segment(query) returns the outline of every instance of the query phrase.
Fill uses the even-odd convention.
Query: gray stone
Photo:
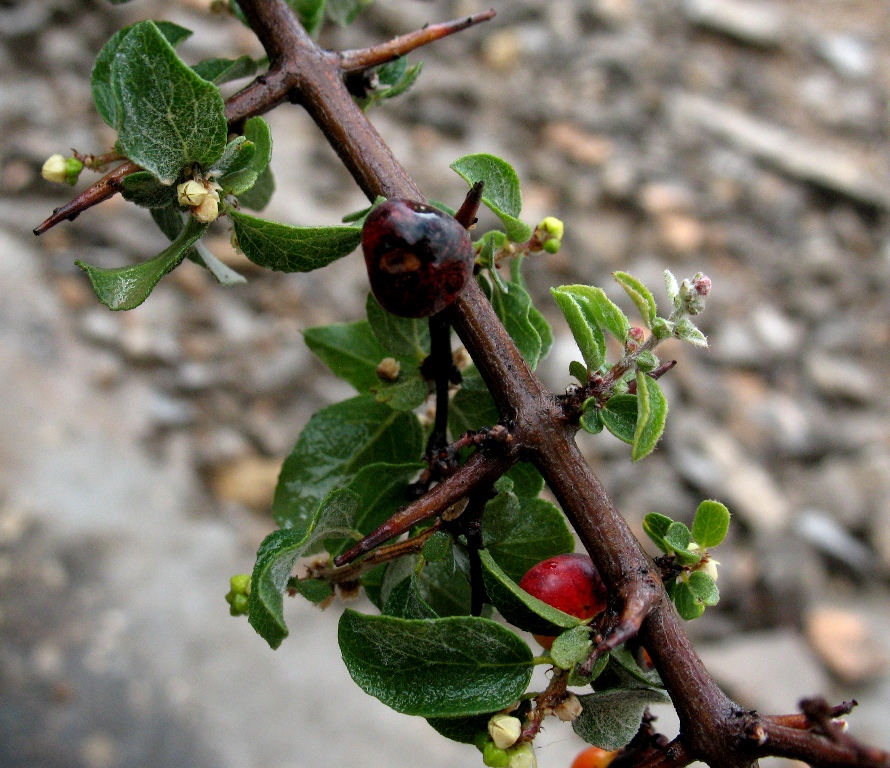
[[[683,9],[688,19],[698,25],[752,45],[767,47],[779,46],[786,38],[788,30],[788,23],[780,8],[773,3],[761,2],[741,2],[737,0],[684,0]]]

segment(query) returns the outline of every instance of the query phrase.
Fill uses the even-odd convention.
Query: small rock
[[[796,516],[793,526],[796,533],[818,550],[835,558],[861,574],[869,574],[876,566],[874,553],[863,543],[851,535],[830,515],[815,509],[807,509]]]
[[[214,495],[219,500],[239,503],[257,512],[267,510],[271,504],[281,469],[282,459],[273,459],[255,456],[244,456],[230,462],[214,468],[211,478],[211,485]]]
[[[666,182],[649,182],[642,187],[639,192],[639,199],[642,209],[651,216],[660,216],[668,214],[689,213],[694,209],[695,197],[689,188],[678,184]]]
[[[857,360],[836,355],[828,355],[817,350],[806,355],[804,362],[807,375],[822,396],[840,398],[865,403],[874,401],[878,393],[878,383],[873,374]]]
[[[686,256],[694,253],[700,250],[706,241],[706,230],[700,221],[691,216],[672,214],[659,217],[659,235],[664,245],[677,255]]]
[[[829,670],[844,681],[850,683],[862,683],[873,679],[887,667],[888,658],[863,617],[850,610],[829,606],[819,606],[808,611],[805,620],[805,632],[809,641]]]
[[[523,50],[522,37],[516,28],[508,28],[494,32],[487,37],[483,44],[483,58],[490,67],[500,72],[509,72],[517,67],[520,61]]]
[[[762,47],[775,47],[781,45],[787,36],[788,28],[786,18],[777,6],[763,2],[741,2],[737,0],[685,0],[683,7],[686,17],[694,24],[751,45]]]
[[[553,123],[544,128],[544,141],[557,148],[571,159],[582,165],[595,166],[600,166],[612,156],[614,148],[611,140],[606,136],[599,134],[592,134],[584,131],[576,125],[569,123]]]

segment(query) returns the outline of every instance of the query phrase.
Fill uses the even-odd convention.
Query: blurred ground
[[[736,516],[731,538],[721,549],[721,605],[689,627],[710,666],[744,705],[790,711],[803,694],[859,699],[851,732],[889,749],[890,569],[890,230],[890,5],[872,0],[517,0],[495,3],[496,21],[423,50],[424,72],[411,94],[374,112],[373,121],[429,197],[457,204],[465,186],[446,166],[463,153],[489,151],[509,159],[523,179],[526,221],[556,214],[567,223],[564,250],[528,264],[532,287],[558,335],[542,373],[554,389],[564,389],[574,346],[546,293],[552,284],[586,282],[612,289],[608,272],[622,268],[657,286],[665,266],[684,277],[705,270],[716,286],[701,325],[713,343],[709,353],[673,346],[679,365],[665,383],[673,407],[667,434],[655,456],[631,466],[625,445],[599,436],[584,443],[597,471],[636,530],[649,510],[688,520],[701,497],[721,498]],[[295,602],[289,608],[292,637],[273,654],[243,621],[229,619],[223,599],[229,574],[250,569],[256,546],[272,525],[265,512],[278,466],[314,409],[351,394],[308,355],[299,332],[306,326],[359,318],[368,288],[357,254],[316,275],[263,274],[232,256],[221,224],[212,245],[250,278],[246,286],[224,289],[189,262],[167,277],[144,306],[119,316],[97,305],[74,259],[110,266],[147,258],[165,245],[147,216],[116,199],[36,239],[29,233],[68,193],[39,179],[39,166],[54,151],[105,152],[113,139],[93,112],[88,81],[92,59],[113,31],[140,18],[168,18],[197,31],[179,50],[187,61],[261,51],[238,23],[204,13],[205,2],[0,2],[2,163],[0,218],[0,766],[30,766],[338,766],[358,760],[370,765],[479,765],[476,751],[442,741],[421,721],[392,714],[352,685],[335,649],[335,616]],[[271,113],[278,192],[265,217],[296,224],[333,223],[365,202],[316,130],[296,107]],[[325,32],[330,48],[352,47],[487,7],[487,2],[377,2],[352,29]],[[541,766],[564,766],[580,747],[568,729],[553,725],[539,742]]]

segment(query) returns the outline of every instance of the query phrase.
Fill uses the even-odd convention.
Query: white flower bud
[[[218,197],[214,194],[208,194],[200,204],[192,209],[192,214],[200,223],[209,223],[215,220],[219,214],[219,202]]]
[[[707,575],[714,581],[716,582],[718,578],[718,568],[719,562],[709,557],[703,564],[700,570]]]
[[[377,376],[385,381],[393,382],[397,380],[400,372],[400,362],[393,357],[387,357],[382,360],[376,369]]]
[[[509,761],[508,768],[537,768],[537,761],[533,746],[528,742],[523,742],[512,749],[508,751]]]
[[[67,183],[68,168],[66,159],[60,154],[54,154],[47,159],[42,167],[42,177],[48,181],[55,183]]]
[[[209,189],[205,185],[198,181],[194,180],[189,180],[177,186],[177,193],[179,205],[189,207],[200,206],[207,197],[211,194]]]
[[[554,709],[554,713],[561,721],[568,722],[576,720],[581,715],[582,707],[580,701],[576,695],[572,693],[568,693],[564,699]]]
[[[488,732],[496,746],[501,749],[506,749],[514,745],[521,734],[522,728],[521,722],[518,718],[505,714],[496,714],[489,720],[488,727]]]

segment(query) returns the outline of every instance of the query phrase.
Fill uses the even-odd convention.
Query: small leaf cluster
[[[644,458],[654,449],[664,430],[668,408],[668,403],[653,373],[661,363],[652,351],[662,340],[673,337],[706,347],[706,339],[688,318],[688,314],[697,314],[703,309],[710,282],[701,273],[679,286],[670,271],[664,274],[672,313],[668,318],[660,317],[654,295],[641,281],[626,272],[616,272],[612,275],[634,303],[650,336],[644,340],[644,330],[633,326],[623,311],[609,299],[601,288],[583,285],[566,285],[551,289],[551,294],[565,317],[584,361],[572,361],[569,372],[582,384],[582,391],[587,393],[581,407],[580,424],[586,431],[596,434],[605,429],[632,446],[631,457],[634,461]],[[624,350],[621,359],[610,364],[607,359],[606,333],[615,338]],[[636,392],[628,393],[628,380],[632,376]]]
[[[707,606],[715,606],[719,599],[719,591],[716,584],[718,562],[711,557],[709,550],[722,542],[727,533],[731,515],[725,505],[712,499],[701,502],[697,509],[691,530],[683,523],[657,513],[650,513],[644,518],[643,527],[647,534],[665,555],[662,559],[667,567],[666,587],[682,618],[690,620],[700,617]]]

